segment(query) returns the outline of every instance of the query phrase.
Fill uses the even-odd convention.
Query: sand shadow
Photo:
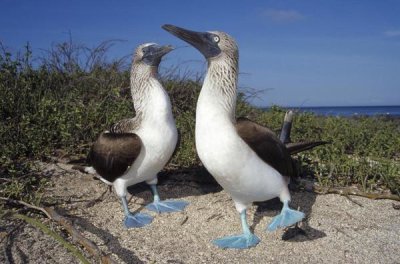
[[[292,196],[292,200],[290,204],[291,208],[297,209],[305,213],[306,217],[300,224],[286,229],[282,236],[282,240],[293,242],[301,242],[313,240],[321,238],[327,236],[324,232],[314,228],[310,226],[309,221],[309,217],[312,211],[312,207],[315,203],[317,194],[312,192],[302,191],[291,191]],[[282,204],[278,198],[275,198],[268,201],[263,202],[255,203],[258,207],[255,213],[253,223],[251,227],[253,229],[258,225],[263,217],[267,216],[271,218],[279,214],[282,208]],[[263,228],[266,230],[267,226]]]
[[[139,259],[132,251],[128,249],[123,247],[120,243],[119,239],[111,234],[111,233],[95,226],[86,219],[77,216],[69,215],[67,216],[73,220],[74,224],[95,235],[102,240],[107,247],[109,251],[118,256],[122,260],[126,263],[145,263]]]
[[[203,166],[196,166],[184,170],[180,169],[174,170],[163,170],[158,175],[158,181],[157,188],[162,200],[167,199],[183,199],[189,196],[198,196],[222,191],[222,188],[208,172]],[[128,191],[132,196],[141,198],[145,200],[145,203],[149,203],[153,201],[151,189],[145,182],[142,182],[128,187]]]
[[[184,170],[165,170],[159,173],[159,184],[162,186],[180,186],[191,187],[193,192],[189,192],[189,196],[192,195],[202,195],[206,194],[219,192],[223,190],[223,189],[216,181],[213,176],[209,173],[205,167],[201,166],[193,166]]]

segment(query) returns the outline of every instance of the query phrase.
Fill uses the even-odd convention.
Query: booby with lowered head
[[[172,50],[172,46],[161,46],[154,43],[148,43],[138,46],[134,54],[132,63],[130,81],[132,98],[136,114],[134,118],[121,120],[112,126],[110,130],[102,133],[92,147],[88,156],[89,163],[102,180],[108,184],[113,186],[122,203],[125,215],[124,223],[127,228],[140,227],[151,223],[153,217],[144,213],[133,214],[129,211],[126,197],[128,186],[144,181],[149,184],[154,196],[154,201],[145,207],[148,209],[159,213],[166,212],[182,211],[188,203],[184,201],[165,200],[161,201],[157,191],[157,173],[164,167],[171,157],[177,144],[178,134],[172,112],[170,99],[159,80],[158,69],[162,57]],[[87,171],[91,171],[90,166]]]
[[[197,32],[170,25],[164,25],[163,29],[194,46],[204,55],[208,62],[208,70],[197,102],[195,135],[197,152],[203,164],[219,183],[231,196],[237,210],[240,214],[243,233],[214,240],[214,244],[223,248],[247,248],[258,244],[260,239],[250,231],[246,216],[246,210],[254,201],[265,201],[278,196],[284,205],[281,213],[272,220],[267,229],[272,232],[278,228],[292,225],[304,218],[304,213],[289,208],[290,196],[287,181],[284,177],[289,175],[292,168],[290,155],[283,143],[273,134],[248,119],[235,120],[235,113],[237,94],[238,62],[239,56],[237,44],[234,39],[224,32],[213,31],[207,32]]]

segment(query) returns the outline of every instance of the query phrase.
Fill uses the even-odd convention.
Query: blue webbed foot
[[[222,248],[227,248],[244,249],[252,247],[256,245],[260,242],[260,239],[250,231],[249,227],[247,223],[246,210],[243,210],[240,214],[243,232],[241,235],[237,235],[229,236],[214,240],[213,243],[219,247]]]
[[[130,213],[126,215],[124,220],[124,224],[126,228],[138,228],[142,227],[151,223],[153,219],[154,218],[149,215],[144,213],[138,213],[134,214]]]
[[[282,210],[280,214],[274,217],[272,221],[269,225],[267,229],[269,231],[275,231],[276,229],[290,226],[300,221],[305,217],[305,213],[296,210],[290,209],[287,204],[287,202],[284,202],[284,205]]]
[[[155,184],[151,184],[150,187],[153,193],[154,197],[154,202],[147,205],[146,208],[151,211],[158,212],[156,213],[175,212],[179,212],[184,210],[184,209],[189,203],[185,201],[171,200],[167,200],[161,201]]]
[[[260,242],[260,239],[255,235],[251,233],[242,233],[244,234],[224,237],[219,239],[214,240],[213,243],[217,246],[221,248],[227,248],[244,249],[252,247],[256,245]]]
[[[183,201],[174,200],[170,200],[158,201],[157,200],[152,203],[148,204],[146,207],[148,210],[153,211],[158,213],[173,212],[178,212],[183,211],[185,207],[189,204],[189,202]]]

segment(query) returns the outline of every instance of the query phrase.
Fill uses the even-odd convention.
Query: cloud
[[[388,30],[384,32],[384,35],[388,37],[399,37],[400,35],[400,30]]]
[[[304,19],[306,17],[299,12],[295,10],[274,9],[267,9],[262,12],[263,16],[275,22],[285,23],[286,22],[292,22]]]

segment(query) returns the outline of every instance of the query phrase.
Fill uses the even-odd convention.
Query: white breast
[[[167,93],[166,93],[159,82],[152,84],[157,86],[151,91],[146,102],[146,107],[143,114],[143,119],[140,128],[136,131],[132,131],[139,136],[142,142],[142,148],[139,156],[124,176],[116,181],[120,181],[121,191],[127,186],[144,181],[151,181],[156,179],[157,174],[166,164],[175,150],[178,136],[174,119],[172,113],[170,100]]]
[[[217,181],[232,197],[237,202],[244,204],[248,204],[254,201],[264,201],[280,195],[284,187],[285,183],[282,176],[273,168],[260,159],[257,155],[238,135],[232,122],[221,107],[216,101],[215,97],[211,97],[203,87],[202,93],[199,98],[196,115],[196,146],[200,159],[210,173],[214,176]]]

